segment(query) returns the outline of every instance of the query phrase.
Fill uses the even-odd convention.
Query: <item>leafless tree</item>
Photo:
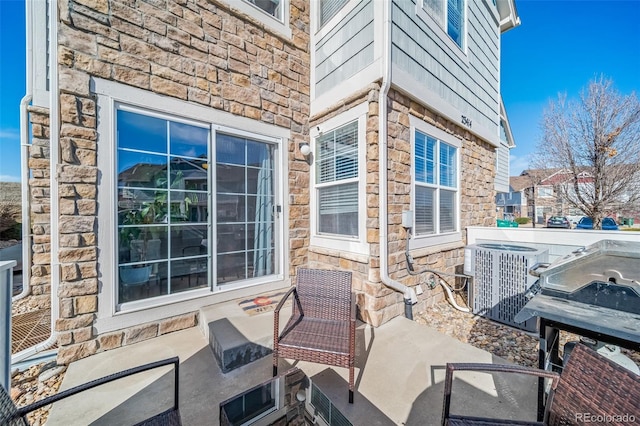
[[[577,100],[568,100],[566,94],[559,95],[558,100],[550,103],[543,115],[541,124],[543,136],[536,150],[533,162],[538,168],[563,170],[566,179],[555,187],[559,197],[563,197],[568,204],[581,210],[594,221],[594,229],[600,229],[602,219],[609,209],[637,209],[640,198],[640,103],[635,92],[624,96],[615,89],[611,80],[601,77],[590,81]]]

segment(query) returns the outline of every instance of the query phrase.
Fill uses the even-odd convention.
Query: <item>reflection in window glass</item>
[[[209,130],[206,128],[202,128],[182,123],[170,122],[170,144],[171,154],[184,157],[199,158],[207,159],[209,136]]]
[[[274,236],[275,226],[274,205],[275,200],[274,187],[274,147],[270,144],[220,133],[216,135],[216,219],[217,283],[221,284],[275,273],[275,253]]]
[[[118,147],[166,154],[167,150],[167,141],[166,137],[167,127],[167,121],[165,120],[120,109],[117,112]]]
[[[210,255],[208,251],[208,193],[208,148],[209,128],[155,117],[143,111],[135,112],[118,108],[117,114],[118,228],[118,303],[124,303],[208,286],[208,268]]]
[[[166,186],[167,172],[167,159],[166,155],[159,155],[120,149],[118,152],[118,185],[123,187],[163,188]]]

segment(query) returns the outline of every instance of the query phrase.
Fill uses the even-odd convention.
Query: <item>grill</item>
[[[523,322],[535,317],[539,318],[539,368],[543,369],[561,371],[563,362],[559,355],[559,331],[568,331],[592,342],[596,349],[605,343],[625,347],[636,351],[640,351],[640,242],[601,240],[593,245],[577,250],[553,263],[533,267],[531,273],[539,277],[538,282],[532,286],[527,295],[529,300],[515,318],[515,322]],[[538,393],[538,415],[540,420],[545,396],[543,380],[539,380]],[[631,366],[624,366],[637,372],[637,366],[628,360]],[[564,348],[565,356],[570,352],[571,347],[568,343]],[[613,362],[623,363],[612,358]]]
[[[594,346],[601,347],[604,343],[621,346],[634,350],[640,350],[640,242],[604,240],[582,248],[552,263],[533,267],[531,273],[540,279],[532,286],[526,297],[530,299],[513,320],[517,322],[527,321],[536,316],[540,321],[540,351],[539,368],[560,369],[562,364],[558,351],[559,330],[569,331],[593,342]]]
[[[602,240],[590,246],[577,250],[547,266],[532,268],[532,273],[539,276],[538,282],[529,292],[530,299],[516,317],[514,321],[521,322],[536,316],[551,321],[586,330],[596,334],[604,341],[608,338],[611,344],[619,340],[627,347],[631,343],[640,344],[640,242]]]

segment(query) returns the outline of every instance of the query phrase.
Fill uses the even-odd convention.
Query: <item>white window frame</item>
[[[310,166],[310,209],[311,245],[328,249],[346,251],[361,254],[368,254],[369,250],[366,240],[366,213],[367,209],[366,184],[366,121],[368,109],[368,103],[362,103],[353,108],[314,127],[311,133],[311,149],[315,154],[317,145],[316,139],[326,132],[330,132],[354,121],[358,120],[358,226],[358,237],[322,234],[318,233],[318,219],[319,203],[317,192],[315,162]]]
[[[229,290],[248,289],[264,284],[271,288],[280,288],[288,275],[287,265],[288,257],[285,241],[284,227],[288,220],[288,202],[283,186],[288,175],[288,168],[285,160],[287,143],[290,138],[290,130],[262,122],[238,116],[181,100],[160,95],[112,81],[95,78],[91,80],[91,92],[97,94],[98,131],[98,168],[103,173],[98,186],[99,220],[98,244],[101,281],[110,285],[102,288],[99,300],[98,318],[101,330],[117,329],[157,318],[162,318],[194,310],[207,304],[214,303],[220,299],[201,299],[225,293]],[[115,107],[117,103],[124,104],[133,109],[153,111],[160,116],[179,117],[181,121],[193,121],[209,123],[211,130],[210,164],[215,164],[215,131],[223,129],[228,134],[249,135],[258,140],[269,140],[279,144],[274,166],[278,172],[274,177],[276,204],[283,206],[279,221],[281,225],[276,231],[280,237],[276,243],[277,259],[277,274],[245,281],[235,286],[218,286],[213,282],[215,275],[211,267],[211,285],[201,289],[117,304],[117,286],[110,284],[117,282],[117,242],[113,236],[117,236],[117,161],[115,137]],[[215,191],[215,172],[211,173],[209,192]],[[207,226],[214,228],[216,219],[212,216]],[[209,241],[214,241],[215,230],[211,228]],[[215,199],[210,193],[210,213]],[[135,314],[125,321],[116,318]],[[215,259],[215,247],[210,252]],[[179,308],[186,303],[190,308]],[[250,133],[240,129],[251,129]],[[215,123],[225,123],[224,127]]]
[[[447,24],[448,26],[448,15],[447,11],[448,5],[447,0],[443,0],[443,20],[444,26],[433,17],[427,10],[429,9],[424,0],[418,0],[416,4],[416,13],[434,32],[448,48],[462,60],[467,61],[468,37],[468,14],[469,16],[468,0],[464,0],[464,15],[463,24],[462,45],[458,45],[448,33]]]
[[[436,233],[428,235],[422,235],[416,236],[412,228],[411,239],[409,245],[409,249],[416,249],[460,242],[462,241],[462,235],[460,223],[461,178],[461,154],[462,144],[460,140],[454,136],[449,134],[444,131],[433,126],[416,117],[410,115],[411,143],[411,210],[413,213],[413,222],[415,228],[416,203],[415,154],[415,146],[416,142],[415,137],[417,131],[452,146],[456,149],[456,188],[442,187],[448,190],[454,190],[456,194],[455,198],[455,202],[457,210],[456,219],[454,223],[455,230],[450,232],[438,232],[439,226],[439,199],[437,195],[434,201],[436,214],[435,217],[435,225]],[[436,182],[438,182],[439,176],[439,147],[436,152],[436,158],[438,158],[435,169],[436,177]],[[437,183],[433,187],[441,188],[441,184]]]
[[[246,0],[220,0],[226,3],[231,7],[241,12],[262,23],[268,28],[284,36],[290,40],[292,36],[292,32],[290,26],[290,0],[281,0],[282,19],[279,19]]]
[[[537,186],[537,196],[541,198],[552,198],[554,195],[554,190],[553,186],[549,185],[539,185],[541,186]]]

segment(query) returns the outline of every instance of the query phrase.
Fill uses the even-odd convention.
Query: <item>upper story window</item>
[[[283,21],[282,12],[282,3],[286,0],[245,0],[268,14],[272,16],[280,21]]]
[[[334,16],[338,13],[338,11],[350,0],[320,0],[320,8],[319,19],[320,17],[319,27],[323,26]]]
[[[451,38],[459,47],[464,49],[465,21],[466,0],[423,0],[423,8],[447,33]]]

